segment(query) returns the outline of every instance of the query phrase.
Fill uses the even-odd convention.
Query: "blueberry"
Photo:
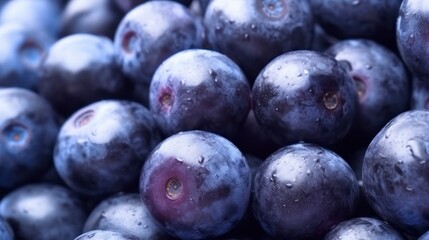
[[[167,136],[183,131],[196,129],[214,132],[230,139],[236,137],[247,116],[251,106],[251,90],[249,84],[241,70],[233,61],[223,54],[211,50],[199,49],[189,49],[177,53],[165,60],[156,71],[151,82],[149,95],[150,109],[158,125],[163,132]]]
[[[354,218],[346,220],[338,224],[332,228],[329,232],[323,239],[326,240],[349,239],[373,239],[396,240],[405,240],[405,237],[401,235],[398,231],[389,225],[387,223],[376,218],[361,217],[359,218]]]
[[[334,225],[349,218],[356,208],[359,195],[359,188],[357,178],[347,162],[334,152],[314,144],[306,143],[298,143],[283,147],[269,156],[257,171],[254,181],[254,196],[252,204],[255,216],[265,231],[274,237],[281,239],[306,239],[310,238],[320,239]]]
[[[141,240],[141,239],[135,236],[116,231],[110,230],[93,230],[91,231],[85,232],[78,236],[79,237],[74,238],[74,240]]]
[[[0,24],[11,22],[18,23],[28,27],[32,29],[35,29],[43,34],[47,34],[51,37],[55,38],[58,36],[60,17],[61,19],[62,9],[63,5],[62,5],[61,1],[43,0],[36,0],[38,1],[30,0],[16,0],[11,1],[6,1],[1,8],[0,13]]]
[[[426,64],[429,60],[428,54],[429,52],[428,44],[426,37],[428,33],[429,21],[429,3],[425,1],[415,0],[403,0],[400,9],[398,17],[397,15],[396,34],[396,38],[400,56],[411,72],[424,81],[429,81],[429,69]]]
[[[61,128],[56,143],[54,155],[54,162],[56,169],[61,177],[71,189],[79,193],[90,196],[112,193],[123,190],[131,184],[138,180],[141,168],[146,157],[152,149],[160,140],[159,134],[149,110],[140,104],[124,100],[102,100],[91,104],[82,108],[69,117]]]
[[[260,1],[240,0],[213,0],[208,6],[204,16],[204,24],[206,28],[207,36],[207,40],[212,49],[225,54],[233,60],[242,68],[250,82],[253,83],[260,70],[274,58],[287,51],[309,48],[313,35],[314,24],[313,17],[308,1],[284,0],[264,0]]]
[[[125,14],[114,4],[112,0],[94,0],[90,1],[82,0],[72,0],[67,3],[62,13],[59,25],[59,35],[62,37],[78,33],[87,33],[105,36],[113,39],[117,27]]]
[[[15,239],[14,233],[8,222],[0,216],[0,239],[5,240],[11,240]]]
[[[140,194],[142,199],[155,219],[173,236],[183,239],[205,239],[217,237],[230,231],[242,218],[248,206],[251,184],[251,173],[245,157],[235,145],[222,136],[209,132],[197,130],[192,130],[178,133],[169,137],[160,143],[152,152],[147,159],[141,172],[140,185]]]
[[[169,237],[153,218],[150,213],[145,204],[141,201],[138,193],[122,193],[111,196],[104,199],[93,208],[85,223],[83,230],[85,232],[89,232],[92,230],[111,230],[136,236],[140,239],[162,240],[169,239]]]
[[[273,140],[280,144],[288,144],[303,141],[319,144],[326,146],[334,144],[346,136],[352,126],[358,107],[358,99],[355,85],[343,64],[326,54],[309,50],[299,50],[282,54],[270,62],[259,74],[253,86],[253,99],[254,113],[257,120],[262,127]]]
[[[78,198],[76,194],[68,189],[60,185],[43,183],[32,183],[15,189],[2,198],[0,204],[0,217],[3,217],[11,226],[15,234],[16,239],[25,240],[41,239],[45,240],[68,239],[73,239],[81,233],[86,216],[82,201]]]
[[[39,67],[43,56],[54,42],[53,38],[40,32],[36,29],[32,29],[27,26],[17,23],[8,22],[0,25],[0,40],[2,43],[0,47],[0,65],[2,66],[0,69],[0,86],[5,87],[19,87],[31,90],[36,91],[37,84],[40,78]]]
[[[356,89],[359,97],[359,110],[355,121],[351,130],[351,137],[354,142],[364,142],[366,145],[378,132],[386,123],[398,114],[409,109],[410,89],[406,68],[399,57],[392,51],[380,44],[374,41],[366,39],[350,39],[337,42],[325,51],[339,61],[346,61],[350,67],[349,71],[356,85]]]
[[[149,85],[153,74],[159,65],[167,58],[177,52],[187,49],[202,47],[203,28],[201,24],[188,8],[183,5],[173,1],[149,1],[135,7],[124,16],[116,30],[114,41],[115,48],[118,53],[118,58],[123,70],[135,83],[143,85],[141,94],[147,103]]]
[[[74,34],[60,39],[53,44],[42,61],[40,72],[41,76],[39,81],[38,90],[42,96],[46,98],[53,106],[57,112],[66,117],[82,107],[96,101],[108,98],[125,98],[129,97],[132,85],[124,76],[119,66],[116,61],[116,55],[112,41],[106,37],[83,33],[79,34]]]
[[[429,210],[427,207],[427,200],[429,197],[429,178],[428,145],[429,139],[427,133],[429,129],[429,111],[423,110],[410,110],[400,114],[394,118],[384,127],[380,131],[371,142],[368,147],[365,155],[362,170],[362,174],[363,188],[368,200],[369,204],[380,217],[402,232],[412,236],[419,236],[429,229]]]
[[[341,39],[345,39],[362,38],[374,40],[387,46],[395,47],[395,33],[396,21],[400,5],[403,0],[352,0],[348,1],[338,0],[310,0],[312,7],[312,11],[317,21],[327,33]]]
[[[29,90],[20,88],[11,88],[0,88],[0,185],[0,189],[12,189],[36,179],[46,172],[52,165],[52,156],[55,142],[60,126],[59,119],[49,103],[39,95]]]

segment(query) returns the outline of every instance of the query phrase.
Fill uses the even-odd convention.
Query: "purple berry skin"
[[[15,239],[25,240],[42,239],[48,240],[67,239],[73,239],[81,233],[83,225],[87,216],[83,203],[76,193],[61,185],[46,183],[32,183],[14,189],[2,198],[0,204],[0,217],[2,217],[10,224],[15,235]]]
[[[304,143],[299,143],[286,146],[273,153],[261,165],[255,175],[253,188],[254,196],[252,204],[255,217],[268,234],[279,239],[321,239],[329,230],[333,226],[351,217],[356,208],[359,198],[359,188],[358,181],[353,171],[344,159],[330,150],[314,144]]]
[[[84,232],[88,232],[94,230],[112,230],[136,236],[140,239],[163,240],[171,239],[167,233],[161,228],[151,215],[145,204],[142,202],[138,193],[119,193],[104,199],[93,208],[85,222],[83,229]]]
[[[154,218],[173,236],[183,239],[208,239],[220,236],[231,230],[242,218],[246,211],[250,197],[251,181],[251,174],[250,169],[244,156],[237,147],[225,138],[213,133],[197,130],[178,133],[167,138],[156,147],[146,161],[142,170],[140,181],[140,193],[142,200],[146,205]]]
[[[396,39],[399,52],[402,59],[412,73],[423,81],[428,82],[429,80],[429,69],[426,64],[429,60],[429,47],[427,39],[429,32],[429,2],[418,0],[403,0],[399,10],[399,14],[397,18],[396,31]]]
[[[429,227],[429,210],[427,206],[427,201],[429,197],[429,162],[428,147],[429,137],[427,133],[429,130],[429,111],[425,110],[409,110],[398,115],[383,127],[370,143],[366,151],[362,167],[362,175],[363,189],[369,204],[380,217],[400,231],[412,237],[417,237],[423,234]]]
[[[132,88],[131,82],[125,77],[116,61],[116,55],[112,41],[107,37],[84,33],[80,33],[67,36],[56,41],[50,48],[42,60],[40,68],[40,78],[37,91],[49,101],[57,112],[65,117],[69,117],[73,113],[86,105],[103,99],[118,98],[127,98]]]
[[[138,180],[141,168],[148,154],[161,138],[149,110],[139,103],[123,100],[103,100],[91,104],[82,108],[69,117],[62,126],[58,135],[54,155],[54,165],[60,176],[71,189],[85,195],[94,196],[122,191]]]
[[[344,221],[334,226],[323,239],[326,240],[351,239],[373,239],[396,240],[405,240],[405,237],[401,235],[398,231],[391,226],[385,222],[381,220],[376,218],[362,217],[352,218]]]
[[[285,0],[279,0],[275,1],[271,0],[216,0],[209,3],[204,15],[204,24],[206,28],[206,35],[210,48],[225,54],[235,61],[243,70],[247,77],[249,82],[253,83],[260,70],[274,58],[283,53],[294,50],[303,49],[310,47],[314,32],[314,21],[308,1]]]
[[[26,183],[34,181],[40,177],[53,166],[52,159],[56,138],[60,128],[60,122],[58,116],[48,102],[35,92],[22,88],[8,87],[10,88],[0,88],[0,190],[10,190]]]
[[[344,61],[348,62],[350,67],[349,71],[356,84],[359,101],[359,110],[351,131],[351,136],[355,142],[360,141],[369,142],[387,122],[400,113],[409,109],[410,87],[406,67],[395,53],[382,45],[374,41],[366,39],[349,39],[337,42],[325,51],[339,61]]]
[[[160,129],[167,136],[183,131],[196,129],[214,132],[230,139],[235,138],[238,134],[247,117],[251,107],[251,88],[240,68],[230,59],[225,55],[211,50],[199,49],[191,49],[182,51],[168,58],[156,71],[150,86],[150,109]]]
[[[261,71],[256,80],[252,90],[254,113],[257,120],[262,127],[274,141],[280,144],[289,144],[301,141],[310,142],[327,146],[335,143],[344,138],[352,126],[358,107],[358,98],[355,84],[343,64],[327,54],[309,50],[298,50],[283,54],[273,60]]]
[[[203,29],[201,22],[192,14],[190,10],[182,4],[172,1],[149,1],[135,7],[125,15],[119,24],[115,34],[114,41],[115,48],[118,56],[118,61],[121,66],[124,73],[137,84],[143,85],[143,89],[141,93],[147,104],[147,93],[153,74],[161,63],[167,58],[177,52],[187,49],[202,47]]]

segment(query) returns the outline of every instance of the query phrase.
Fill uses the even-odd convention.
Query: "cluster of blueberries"
[[[56,239],[91,240],[254,239],[356,239],[429,240],[429,66],[429,0],[77,0],[0,0],[0,240],[52,240]]]

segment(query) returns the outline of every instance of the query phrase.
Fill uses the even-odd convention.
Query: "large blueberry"
[[[391,120],[375,137],[368,146],[364,159],[362,170],[362,174],[363,188],[370,205],[379,216],[399,230],[411,236],[419,236],[429,229],[429,210],[428,206],[429,192],[429,136],[427,133],[429,130],[429,111],[425,110],[410,110],[400,114]]]
[[[49,103],[39,95],[29,90],[21,88],[0,88],[0,189],[11,189],[28,182],[36,179],[46,172],[52,165],[52,158],[54,146],[60,125],[56,114]]]
[[[79,33],[81,34],[73,34],[58,40],[52,45],[42,60],[40,68],[40,78],[38,86],[38,90],[42,96],[46,98],[53,106],[57,112],[68,118],[75,111],[86,105],[96,101],[108,98],[127,98],[131,91],[131,83],[124,76],[119,66],[116,61],[116,54],[114,50],[113,42],[109,38],[92,34]]]
[[[86,218],[86,213],[81,199],[72,191],[60,185],[43,183],[33,183],[15,189],[6,195],[0,202],[0,217],[3,217],[11,226],[15,234],[16,239],[27,240],[41,239],[46,240],[73,239],[82,232],[82,228]]]
[[[217,237],[230,231],[243,217],[249,203],[251,184],[251,174],[250,169],[244,156],[235,145],[222,136],[204,131],[194,130],[179,133],[171,136],[160,143],[149,156],[145,163],[141,173],[140,184],[140,195],[152,215],[171,235],[183,239],[204,239]]]
[[[275,152],[266,159],[259,168],[256,173],[253,186],[254,196],[252,204],[255,216],[263,228],[272,236],[281,239],[318,239],[328,232],[331,227],[351,217],[357,205],[359,194],[358,181],[353,171],[344,159],[335,153],[317,145],[306,143],[299,143],[286,146]]]
[[[43,0],[36,0],[38,1],[30,0],[16,0],[12,1],[5,1],[5,2],[0,11],[0,23],[18,23],[28,27],[34,29],[40,33],[49,35],[51,37],[56,38],[58,35],[60,18],[61,18],[63,4],[61,1]]]
[[[87,33],[105,36],[113,39],[118,25],[125,14],[122,10],[118,8],[116,4],[112,3],[114,0],[93,0],[89,1],[85,0],[71,0],[73,1],[68,1],[62,13],[59,25],[59,31],[60,37],[62,37],[78,33]]]
[[[148,109],[138,103],[122,100],[103,100],[91,104],[80,109],[67,119],[60,130],[55,147],[54,158],[54,164],[61,178],[75,191],[89,196],[111,193],[123,190],[132,183],[137,182],[142,165],[152,148],[160,141],[160,137],[152,117]]]
[[[158,66],[167,58],[177,52],[187,49],[194,48],[198,48],[202,46],[203,28],[201,23],[191,11],[182,4],[172,1],[149,1],[137,6],[127,13],[121,21],[115,33],[114,42],[115,48],[118,54],[118,60],[122,67],[122,69],[135,83],[143,85],[141,92],[142,98],[147,102],[147,97],[149,85],[153,75]]]
[[[155,73],[150,86],[150,109],[157,123],[165,135],[169,136],[177,132],[196,129],[214,132],[230,139],[236,136],[245,120],[251,107],[251,90],[246,78],[239,67],[225,55],[214,51],[201,49],[192,49],[182,51],[170,57],[162,63]]]
[[[235,61],[244,71],[249,81],[253,83],[260,70],[270,61],[279,55],[287,51],[309,48],[313,35],[314,25],[313,16],[308,1],[294,0],[217,0],[210,2],[204,16],[204,24],[206,28],[207,40],[211,48],[225,54]]]
[[[395,31],[396,21],[400,5],[403,0],[351,0],[347,1],[341,0],[310,0],[312,7],[312,11],[318,23],[330,34],[341,39],[362,38],[375,40],[386,45],[395,47]]]
[[[9,22],[0,25],[0,42],[2,43],[0,46],[0,65],[2,66],[0,69],[0,86],[5,87],[21,87],[35,91],[40,77],[39,69],[42,58],[54,42],[54,38],[39,32],[38,29],[32,29],[28,26],[22,24]]]
[[[141,200],[138,193],[121,193],[108,197],[104,199],[94,207],[86,220],[83,230],[85,232],[89,232],[93,230],[112,230],[127,234],[134,235],[140,239],[161,240],[169,239],[168,234],[163,229],[159,227],[158,223],[154,220],[146,206]]]
[[[429,69],[426,64],[429,60],[429,47],[427,39],[429,32],[429,2],[420,0],[404,0],[401,4],[396,26],[396,38],[399,51],[403,61],[407,65],[411,72],[424,81],[429,81]]]
[[[390,119],[398,114],[409,109],[410,89],[406,68],[399,57],[392,51],[380,44],[374,41],[366,39],[350,39],[337,42],[325,51],[339,61],[345,61],[350,64],[349,72],[354,80],[359,99],[359,107],[356,119],[351,130],[351,136],[354,141],[364,141],[366,145]]]
[[[271,61],[259,74],[253,86],[253,103],[255,116],[262,128],[279,144],[287,144],[302,141],[311,142],[327,146],[335,143],[342,139],[349,132],[358,109],[358,98],[355,84],[343,64],[326,54],[309,50],[298,50],[283,54]]]
[[[359,217],[346,220],[336,225],[324,236],[324,240],[353,239],[369,239],[392,240],[405,240],[405,237],[401,235],[398,231],[391,226],[385,222],[376,218],[363,217]]]

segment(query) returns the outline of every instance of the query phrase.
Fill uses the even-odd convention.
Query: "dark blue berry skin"
[[[60,39],[53,44],[42,61],[41,65],[40,74],[41,74],[38,86],[38,90],[42,96],[46,98],[53,106],[57,112],[66,117],[70,116],[75,111],[86,105],[102,99],[111,98],[127,98],[130,94],[132,85],[130,81],[125,77],[116,61],[116,55],[112,41],[106,37],[82,33],[80,34],[74,34]]]
[[[40,77],[39,70],[40,63],[44,55],[55,40],[51,37],[19,23],[9,23],[11,22],[0,25],[0,42],[3,42],[0,46],[0,65],[2,66],[0,69],[0,87],[17,87],[24,88],[36,91],[36,87]]]
[[[138,193],[122,193],[111,196],[104,199],[93,208],[86,221],[83,230],[84,232],[88,232],[92,230],[111,230],[136,236],[140,239],[163,240],[171,238],[169,236],[164,230],[159,227],[158,223],[154,220],[146,206],[141,200]]]
[[[363,188],[370,205],[381,218],[402,232],[412,236],[419,236],[425,232],[429,227],[427,200],[429,197],[429,157],[427,148],[429,140],[427,132],[429,129],[429,111],[425,110],[410,110],[400,114],[391,120],[374,138],[369,145],[366,152],[362,168],[362,174]]]
[[[375,40],[378,42],[391,47],[395,47],[395,33],[396,21],[400,5],[403,0],[353,0],[349,1],[337,0],[309,0],[312,7],[312,11],[317,21],[327,33],[341,39],[362,38]]]
[[[406,238],[400,234],[397,230],[392,227],[385,222],[376,218],[360,217],[346,220],[334,226],[323,239],[326,240],[351,239],[367,239],[400,240],[405,240]]]
[[[211,49],[218,51],[227,55],[241,67],[249,80],[252,84],[256,77],[264,66],[270,61],[279,55],[288,51],[308,48],[312,41],[314,25],[313,17],[308,1],[284,0],[265,0],[261,1],[249,0],[215,0],[209,4],[204,16],[204,24],[206,28],[207,40]]]
[[[358,99],[355,84],[343,64],[326,54],[309,50],[298,50],[289,52],[281,55],[269,63],[258,76],[253,86],[253,104],[255,116],[261,126],[274,141],[280,144],[286,144],[295,143],[300,141],[311,142],[326,146],[334,144],[346,136],[353,123],[358,107]]]
[[[114,43],[118,56],[118,60],[122,67],[122,69],[135,83],[143,85],[141,94],[146,101],[143,103],[148,103],[148,90],[153,74],[161,63],[170,56],[182,50],[193,48],[198,48],[202,46],[203,30],[202,24],[190,10],[182,4],[172,1],[149,1],[134,8],[123,17],[115,33]]]
[[[199,3],[202,14],[204,15],[207,8],[209,4],[212,0],[197,0]]]
[[[425,81],[413,75],[411,78],[411,94],[410,105],[410,109],[429,109],[429,81]]]
[[[86,218],[86,214],[81,200],[75,193],[60,185],[41,183],[32,183],[15,189],[4,197],[0,203],[0,217],[3,217],[11,226],[15,234],[16,239],[25,240],[42,239],[46,240],[69,239],[73,239],[81,233],[84,222]]]
[[[351,130],[350,135],[354,142],[364,142],[366,145],[371,140],[387,122],[397,115],[409,109],[410,87],[406,68],[399,57],[391,50],[374,41],[365,39],[350,39],[339,41],[325,51],[339,61],[345,61],[349,63],[349,72],[356,84],[359,101],[359,107],[357,117],[354,122]]]
[[[420,236],[417,240],[429,240],[429,229],[427,232]]]
[[[7,221],[0,216],[0,239],[5,240],[13,240],[15,239],[13,230],[12,229]]]
[[[59,174],[70,188],[84,195],[93,196],[117,192],[122,190],[131,184],[138,180],[141,168],[146,157],[152,149],[161,139],[149,110],[140,104],[134,102],[119,100],[102,100],[83,107],[66,120],[59,132],[54,153],[54,164]]]
[[[86,232],[85,232],[73,239],[76,240],[142,240],[139,237],[124,233],[112,230],[94,230]]]
[[[105,36],[113,40],[116,29],[125,14],[114,4],[112,0],[94,0],[90,1],[82,0],[74,0],[68,2],[62,13],[59,29],[59,35],[62,37],[78,33],[86,33]]]
[[[46,34],[53,38],[57,38],[59,29],[59,24],[62,12],[63,7],[63,3],[61,1],[43,0],[36,0],[38,1],[30,0],[15,0],[13,1],[8,1],[1,7],[0,14],[0,22],[1,24],[9,22],[13,22],[22,24],[43,34]]]
[[[140,184],[140,196],[155,219],[173,236],[183,239],[208,239],[217,237],[228,232],[241,220],[245,213],[249,202],[251,186],[251,174],[250,169],[244,156],[237,147],[225,138],[213,133],[197,130],[178,133],[171,136],[160,143],[149,156],[145,163],[141,173]]]
[[[225,55],[211,50],[199,49],[191,49],[182,51],[170,57],[163,62],[155,73],[150,86],[149,100],[151,113],[162,131],[167,136],[183,131],[196,129],[214,132],[230,139],[235,139],[251,108],[251,88],[245,76],[239,67]]]
[[[12,189],[25,183],[35,180],[46,172],[52,165],[52,157],[54,146],[60,125],[56,114],[49,103],[39,95],[29,90],[21,88],[0,88],[0,185],[0,189]]]
[[[398,18],[397,17],[396,34],[397,43],[400,55],[402,59],[412,73],[422,80],[427,82],[429,79],[429,68],[427,68],[427,63],[429,60],[429,46],[427,41],[427,37],[429,33],[429,2],[417,0],[404,0],[401,5]]]
[[[111,1],[113,4],[114,5],[124,13],[131,11],[131,10],[139,5],[149,1],[164,1],[162,0],[111,0]],[[170,0],[175,2],[180,3],[188,7],[190,6],[193,0]]]
[[[281,239],[321,239],[329,230],[332,226],[351,217],[359,199],[359,190],[358,181],[353,171],[344,159],[335,153],[329,150],[314,144],[299,143],[286,146],[275,152],[266,159],[256,173],[253,186],[254,196],[252,204],[254,213],[256,218],[267,233],[274,237]]]

